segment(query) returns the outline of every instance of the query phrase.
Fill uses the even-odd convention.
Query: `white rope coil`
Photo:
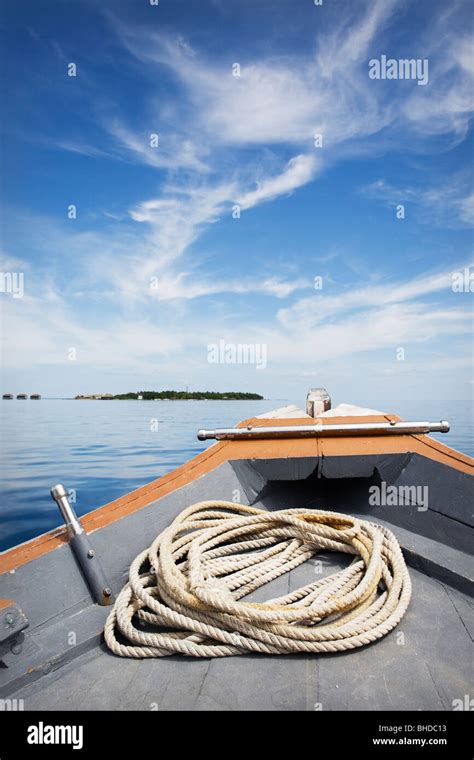
[[[231,502],[207,501],[193,505],[182,512],[131,565],[128,582],[121,591],[105,624],[105,642],[116,655],[136,658],[157,657],[178,653],[198,657],[218,657],[254,652],[272,654],[334,652],[360,647],[384,636],[400,622],[410,601],[411,582],[400,547],[394,535],[384,527],[343,514],[318,510],[290,509],[270,512]],[[261,603],[238,601],[257,589],[315,556],[321,550],[331,550],[356,555],[351,564],[343,570],[293,591],[284,596]]]

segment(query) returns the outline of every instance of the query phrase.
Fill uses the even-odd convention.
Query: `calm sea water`
[[[230,426],[241,420],[290,403],[301,405],[301,401],[274,400],[256,401],[86,401],[43,399],[39,401],[0,401],[1,446],[0,531],[0,551],[13,546],[59,525],[60,521],[57,507],[49,495],[50,487],[59,482],[76,492],[76,512],[81,515],[167,473],[207,447],[211,442],[199,442],[196,438],[197,429]],[[437,437],[452,447],[470,455],[474,455],[472,404],[460,401],[426,402],[394,402],[386,403],[357,399],[358,404],[397,413],[406,419],[449,419],[452,432]]]

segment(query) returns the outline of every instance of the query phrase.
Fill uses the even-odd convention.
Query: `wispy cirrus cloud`
[[[291,159],[281,173],[277,176],[265,179],[262,183],[258,183],[257,189],[245,193],[237,198],[238,204],[244,209],[248,209],[264,201],[271,200],[283,194],[289,193],[311,181],[315,177],[317,165],[315,156],[301,154]]]
[[[438,182],[436,186],[425,185],[396,187],[382,178],[360,188],[360,192],[371,199],[378,200],[390,206],[394,206],[399,204],[412,206],[422,211],[418,218],[423,222],[447,227],[462,224],[469,226],[474,225],[474,187],[472,175],[464,170],[451,177],[445,182]]]
[[[349,13],[345,5],[339,24],[314,40],[313,50],[286,56],[244,59],[239,62],[239,75],[235,77],[227,59],[209,60],[180,36],[166,35],[148,27],[130,27],[111,15],[110,20],[121,42],[138,60],[172,72],[180,86],[179,95],[185,121],[191,121],[198,129],[201,148],[210,141],[221,146],[280,144],[311,148],[315,132],[327,136],[327,154],[340,144],[369,137],[388,129],[391,146],[399,145],[405,141],[407,132],[423,131],[424,136],[465,134],[473,109],[473,51],[468,31],[454,30],[448,21],[458,3],[454,3],[440,18],[434,15],[419,43],[419,56],[433,57],[430,74],[430,87],[405,89],[404,83],[390,83],[390,89],[368,78],[368,60],[389,44],[387,34],[400,12],[401,4],[396,0],[376,0],[364,12]]]
[[[328,296],[317,293],[310,297],[298,299],[291,307],[278,309],[277,320],[264,319],[257,323],[242,313],[238,322],[233,318],[212,324],[205,313],[195,313],[190,321],[186,310],[171,332],[165,312],[161,318],[121,316],[113,312],[104,318],[100,327],[88,325],[74,315],[69,294],[56,291],[51,283],[48,292],[44,293],[44,280],[32,274],[22,300],[10,298],[3,302],[2,350],[10,357],[10,366],[68,365],[68,348],[75,347],[79,366],[118,367],[126,359],[129,369],[139,372],[162,358],[177,363],[185,354],[196,367],[205,368],[207,361],[207,345],[225,335],[228,340],[268,344],[269,359],[275,372],[281,371],[290,360],[295,371],[301,371],[317,356],[325,362],[345,361],[364,353],[372,354],[399,346],[431,345],[443,338],[469,339],[472,329],[472,309],[460,293],[453,293],[453,274],[469,267],[469,263],[459,263],[458,268],[427,273],[412,280],[400,279],[388,283],[365,285]],[[261,292],[283,297],[309,284],[306,280],[282,282],[274,279],[262,280],[248,278],[246,282],[237,283],[164,281],[163,297],[186,299],[218,293],[221,288],[237,293]],[[28,262],[5,259],[2,263],[5,271],[7,266],[28,271]],[[459,366],[468,366],[470,357],[466,357]],[[450,297],[447,305],[441,302],[442,295]],[[46,294],[49,308],[44,308]]]
[[[367,75],[367,60],[376,52],[400,9],[398,1],[375,2],[362,14],[343,13],[339,25],[317,39],[313,51],[275,58],[255,58],[240,61],[239,76],[234,76],[228,61],[209,59],[180,36],[167,35],[154,29],[125,25],[116,16],[108,16],[121,44],[139,61],[174,74],[178,89],[172,110],[179,125],[178,136],[164,137],[162,153],[147,146],[145,133],[138,135],[115,119],[110,126],[110,134],[126,149],[133,151],[139,159],[158,169],[186,168],[197,175],[189,192],[189,176],[175,179],[175,193],[165,191],[130,211],[133,219],[148,223],[147,239],[153,239],[151,259],[140,264],[140,271],[161,269],[161,260],[178,261],[207,226],[216,222],[229,210],[229,204],[238,203],[244,211],[305,187],[342,156],[345,161],[352,151],[363,150],[364,141],[379,142],[385,151],[407,142],[407,134],[447,135],[449,139],[464,133],[472,112],[472,64],[468,40],[432,18],[432,31],[422,39],[422,54],[437,53],[429,88],[412,88],[411,94],[400,88],[380,88]],[[224,150],[264,146],[272,144],[294,152],[280,167],[265,167],[265,156],[244,158],[244,163],[233,162],[230,181],[213,183],[198,177],[204,171],[214,175]],[[453,190],[449,201],[462,221],[469,220],[470,201]],[[433,190],[423,190],[413,201],[436,210],[441,202]],[[322,136],[323,149],[314,146],[314,135]],[[168,279],[176,282],[180,272],[170,270]],[[373,193],[387,191],[388,186],[372,187]]]
[[[240,75],[235,77],[227,59],[210,59],[181,36],[156,31],[153,27],[126,24],[110,12],[106,15],[121,45],[137,60],[155,69],[158,76],[164,70],[176,78],[177,90],[168,102],[149,102],[142,113],[140,130],[129,125],[123,114],[107,115],[99,124],[114,142],[107,147],[108,156],[143,163],[165,176],[173,172],[174,188],[163,186],[158,197],[147,199],[128,211],[134,221],[143,223],[140,243],[128,257],[124,252],[111,272],[112,286],[127,299],[148,296],[144,284],[153,274],[166,273],[168,282],[183,281],[187,253],[208,226],[218,222],[235,202],[244,212],[309,184],[329,166],[363,149],[363,142],[370,139],[373,150],[379,140],[385,151],[405,142],[410,131],[452,136],[465,131],[473,106],[469,88],[472,83],[472,57],[468,40],[432,18],[432,32],[423,39],[423,54],[437,53],[429,88],[412,88],[411,94],[400,88],[379,88],[367,75],[367,59],[376,52],[401,8],[396,0],[376,1],[362,14],[349,13],[346,7],[338,25],[316,39],[312,50],[279,57],[254,57],[240,62]],[[265,154],[244,156],[229,163],[226,150],[273,145],[282,147],[287,155],[273,158],[269,167]],[[416,204],[437,210],[442,202],[434,190],[406,191]],[[449,201],[462,221],[470,220],[471,203],[467,192],[463,198],[453,190]],[[394,198],[405,195],[383,181],[365,189],[367,196],[390,195]],[[69,142],[70,150],[92,155],[103,150]],[[150,134],[159,131],[160,147],[150,146]],[[314,147],[314,135],[322,135],[323,149]],[[224,182],[219,167],[223,157],[227,168]],[[203,289],[196,287],[189,292],[202,293]],[[63,140],[60,147],[68,149],[68,142]]]
[[[319,292],[310,297],[299,299],[290,307],[280,309],[276,316],[283,326],[292,330],[311,330],[327,320],[338,320],[351,313],[362,312],[370,319],[370,309],[401,308],[409,302],[419,301],[415,309],[419,310],[424,298],[433,294],[453,294],[454,273],[461,272],[473,264],[469,261],[445,271],[430,273],[407,280],[390,281],[382,284],[362,285],[345,289],[335,296],[326,296]],[[457,318],[463,314],[469,318],[470,313],[468,309],[466,312],[456,312]],[[426,309],[427,313],[439,313],[431,307]],[[380,311],[374,314],[374,319],[378,319]]]
[[[112,120],[110,125],[107,121],[107,128],[111,136],[115,138],[121,149],[128,151],[140,162],[157,169],[170,170],[182,169],[191,170],[198,173],[207,173],[209,168],[199,155],[200,152],[196,143],[183,135],[169,134],[164,136],[153,130],[154,125],[150,122],[148,130],[144,129],[139,133],[133,131],[117,120]],[[152,146],[152,140],[158,136],[158,146]]]

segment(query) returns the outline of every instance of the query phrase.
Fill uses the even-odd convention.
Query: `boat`
[[[13,400],[13,394],[3,394],[2,398],[4,399],[2,400]]]
[[[347,710],[462,710],[472,685],[473,503],[474,460],[431,437],[449,430],[449,422],[405,421],[395,414],[342,403],[334,408],[325,389],[312,389],[304,410],[292,405],[237,423],[235,427],[198,431],[199,439],[212,444],[170,473],[77,519],[64,486],[51,489],[65,524],[0,554],[0,612],[5,624],[0,629],[0,697],[8,704],[22,703],[27,710]],[[244,651],[235,656],[197,657],[178,655],[137,658],[116,656],[104,639],[104,632],[135,559],[190,505],[212,501],[247,505],[269,520],[289,509],[310,519],[330,512],[330,526],[346,525],[349,519],[396,536],[407,567],[413,593],[403,618],[385,636],[358,648],[318,653],[260,654]],[[349,565],[347,554],[322,549],[312,559],[271,580],[248,597],[254,608],[265,608],[264,601],[283,597]],[[146,632],[149,628],[142,619],[135,624]]]
[[[26,394],[17,394],[16,398],[18,399],[16,400],[26,400],[28,399],[28,395]]]
[[[41,395],[39,394],[31,394],[30,397],[31,400],[39,400],[41,399]]]

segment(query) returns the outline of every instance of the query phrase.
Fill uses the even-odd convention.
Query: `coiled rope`
[[[185,509],[155,540],[150,548],[138,555],[130,567],[129,580],[120,593],[105,625],[105,642],[116,655],[136,658],[157,657],[178,653],[198,657],[219,657],[254,652],[272,654],[334,652],[360,647],[384,636],[398,624],[407,609],[411,594],[411,582],[400,547],[394,535],[384,527],[346,515],[319,510],[291,509],[270,512],[231,502],[205,501]],[[351,564],[339,572],[315,581],[284,596],[261,603],[238,600],[315,556],[322,549],[356,555]]]

